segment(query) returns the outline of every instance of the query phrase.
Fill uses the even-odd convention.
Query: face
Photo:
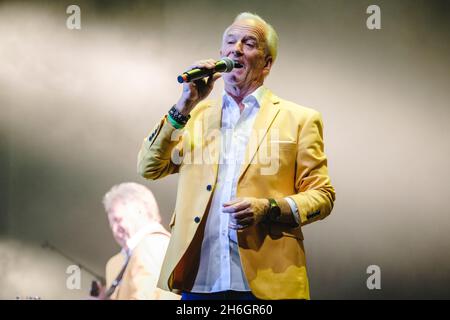
[[[232,24],[225,32],[222,43],[222,47],[220,53],[222,57],[228,57],[242,64],[244,68],[234,68],[231,72],[221,74],[226,84],[228,84],[244,88],[249,87],[257,83],[262,84],[265,76],[269,73],[272,61],[272,59],[268,54],[266,49],[265,32],[264,26],[259,22],[252,20],[241,20]]]
[[[134,234],[135,230],[135,221],[134,217],[136,216],[138,208],[132,204],[128,203],[120,202],[115,202],[112,206],[108,212],[108,218],[111,229],[114,237],[117,242],[122,248],[126,247],[127,240]]]

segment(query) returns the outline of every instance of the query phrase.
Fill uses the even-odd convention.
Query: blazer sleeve
[[[297,194],[290,196],[295,202],[299,211],[301,223],[301,226],[323,219],[330,214],[334,204],[335,198],[335,191],[330,181],[327,165],[327,158],[324,151],[323,130],[322,118],[319,112],[314,111],[307,119],[299,131],[296,172],[295,177],[295,187]]]
[[[181,158],[182,150],[182,134],[183,130],[176,130],[170,123],[165,115],[154,128],[150,135],[145,138],[138,153],[137,166],[137,170],[140,175],[147,179],[155,180],[179,171],[180,161],[176,161]]]

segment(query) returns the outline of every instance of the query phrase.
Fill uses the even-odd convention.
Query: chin
[[[232,75],[227,75],[227,77],[223,77],[224,79],[224,83],[230,85],[240,85],[238,84],[242,83],[243,79],[238,78],[240,77],[235,77],[237,76],[230,74]]]
[[[117,244],[119,244],[119,246],[124,247],[126,245],[126,241],[123,239],[116,239]]]

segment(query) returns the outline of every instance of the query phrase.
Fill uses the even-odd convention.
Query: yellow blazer
[[[133,251],[120,283],[110,298],[116,300],[175,300],[180,299],[180,296],[164,290],[157,288],[157,284],[162,262],[168,242],[169,236],[162,234],[148,234],[139,243]],[[109,288],[119,273],[125,262],[125,257],[123,253],[118,253],[107,261],[106,270],[106,288]]]
[[[243,269],[253,294],[260,299],[309,299],[309,290],[303,241],[302,226],[324,218],[331,213],[336,195],[328,177],[327,160],[324,150],[321,114],[316,111],[279,98],[268,91],[264,96],[252,130],[244,162],[241,167],[237,190],[237,197],[275,198],[292,197],[299,209],[302,224],[295,229],[281,224],[260,224],[238,231],[239,251]],[[221,101],[202,101],[191,113],[191,117],[184,129],[177,131],[165,117],[157,124],[151,134],[145,138],[138,156],[138,172],[147,179],[158,179],[170,174],[179,173],[179,179],[175,209],[170,225],[172,234],[157,286],[167,290],[191,290],[197,272],[205,223],[216,182],[221,142],[217,137],[221,126]]]

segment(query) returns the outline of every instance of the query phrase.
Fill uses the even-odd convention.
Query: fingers
[[[254,214],[250,207],[246,209],[232,214],[231,215],[232,219],[230,219],[230,227],[234,229],[244,228],[249,226],[253,224],[255,220],[254,218]]]
[[[248,227],[253,224],[255,220],[253,211],[248,201],[239,199],[234,200],[229,203],[235,204],[224,208],[223,211],[224,212],[230,211],[230,218],[229,227],[237,230],[242,229]],[[244,209],[238,209],[242,207]]]
[[[242,220],[249,217],[253,217],[254,214],[252,209],[249,207],[241,211],[236,212],[231,214],[232,218],[236,219],[238,221]]]
[[[211,87],[217,79],[219,79],[222,75],[219,73],[214,73],[213,75],[208,77],[208,80],[206,84]]]
[[[201,88],[208,87],[210,91],[211,90],[215,81],[221,77],[221,73],[214,73],[213,75],[208,77],[206,81],[206,79],[201,79],[194,81],[190,83],[190,89],[197,88]],[[214,69],[216,65],[216,61],[212,59],[204,59],[206,60],[201,60],[196,62],[190,66],[190,70],[197,68],[199,68]]]
[[[253,217],[249,217],[235,222],[230,221],[229,226],[229,228],[233,229],[238,230],[244,229],[250,226],[254,223],[254,219]]]
[[[226,207],[242,201],[244,199],[238,198],[236,198],[227,202],[223,203],[223,206]]]
[[[201,88],[206,86],[207,88],[208,86],[211,91],[213,85],[215,81],[221,77],[221,74],[219,73],[214,73],[213,76],[208,76],[207,81],[206,78],[195,80],[189,83],[194,87],[198,87]]]
[[[205,79],[197,79],[199,80],[195,80],[189,83],[191,84],[191,85],[196,88],[199,87],[201,88],[205,86],[207,83]]]
[[[221,73],[215,73],[205,78],[196,80],[191,82],[183,83],[183,88],[182,99],[195,102],[193,105],[195,105],[200,101],[207,97],[213,89],[215,81],[221,77]],[[191,65],[190,70],[197,68],[202,68],[213,69],[216,65],[216,61],[212,59],[207,59],[198,61]]]
[[[230,202],[224,203],[223,206],[222,212],[228,213],[232,213],[241,211],[246,209],[250,207],[251,205],[251,203],[249,201],[240,199],[237,199]]]
[[[215,67],[216,61],[212,59],[207,59],[205,60],[201,60],[194,63],[190,68],[191,70],[197,68],[203,68],[212,69]]]

